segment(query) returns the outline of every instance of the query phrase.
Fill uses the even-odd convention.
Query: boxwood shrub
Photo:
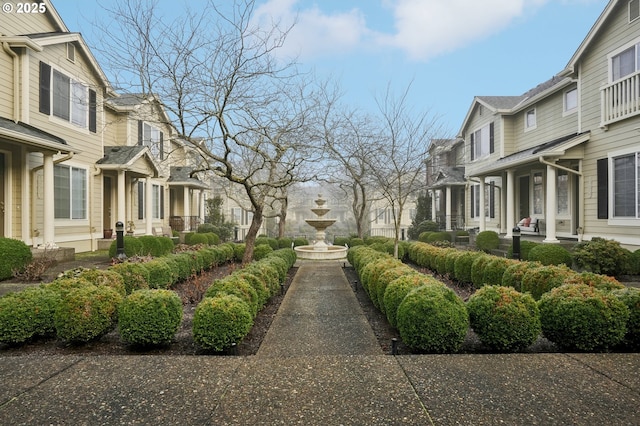
[[[30,248],[23,242],[19,240],[8,238],[0,238],[0,258],[3,260],[0,263],[0,280],[4,280],[12,277],[14,270],[21,271],[32,261],[32,253]]]
[[[54,312],[60,300],[59,293],[43,287],[32,287],[19,292],[6,294],[0,298],[0,343],[17,344],[23,343],[37,336],[47,336],[53,334],[55,330],[54,323]]]
[[[491,260],[485,264],[484,268],[483,277],[483,283],[490,285],[502,285],[504,273],[508,267],[517,263],[521,262],[516,260],[496,256],[492,256]]]
[[[292,244],[293,242],[291,238],[285,237],[280,237],[282,238],[278,238],[278,248],[281,249],[291,249]]]
[[[447,275],[451,278],[455,278],[455,263],[457,259],[463,255],[466,251],[458,250],[449,250],[446,252],[445,263],[445,270]]]
[[[377,301],[377,296],[375,301],[371,294],[376,294],[377,279],[385,270],[397,267],[402,265],[402,262],[397,259],[387,256],[368,263],[360,272],[359,275],[362,286],[370,297],[375,306],[379,308]]]
[[[625,287],[625,288],[613,290],[612,294],[614,295],[626,305],[630,314],[627,323],[626,332],[622,342],[623,348],[636,351],[640,350],[640,289],[633,287]]]
[[[309,243],[307,239],[302,237],[297,237],[295,238],[294,239],[294,246],[296,247],[300,246],[309,245]],[[352,244],[350,245],[357,245],[358,242],[354,242],[354,240],[352,240]],[[359,241],[360,245],[364,244],[365,243],[361,240]]]
[[[480,288],[485,285],[484,277],[485,275],[485,267],[489,262],[495,258],[495,256],[484,254],[476,256],[472,263],[471,270],[471,281],[475,288]]]
[[[628,268],[628,262],[629,258],[625,249],[621,247],[619,242],[612,240],[608,240],[601,238],[595,237],[590,241],[583,242],[576,244],[573,249],[573,255],[577,267],[590,272],[612,276],[617,276],[624,273]]]
[[[148,284],[150,289],[166,289],[171,287],[174,282],[174,275],[169,265],[165,262],[163,258],[156,258],[143,264],[149,273],[149,277]]]
[[[507,267],[503,274],[502,279],[501,285],[511,287],[518,291],[522,291],[522,279],[527,271],[538,268],[543,266],[538,262],[520,261],[516,261],[515,263]]]
[[[156,237],[158,242],[160,246],[160,252],[159,256],[166,256],[170,254],[173,250],[175,246],[174,242],[171,237],[162,236],[158,236],[160,237]]]
[[[530,295],[520,293],[510,287],[486,285],[474,293],[467,303],[471,327],[476,333],[482,343],[492,350],[503,351],[520,351],[526,348],[536,341],[541,331],[540,315],[537,304]]]
[[[124,278],[117,272],[111,269],[102,270],[93,268],[94,269],[80,268],[75,276],[80,279],[83,279],[96,286],[107,286],[112,288],[123,297],[127,295]]]
[[[129,294],[136,290],[149,288],[149,284],[150,276],[149,271],[142,263],[128,262],[124,262],[122,263],[116,264],[110,267],[110,270],[114,271],[122,276],[127,294]]]
[[[620,343],[625,336],[629,317],[629,310],[625,304],[614,295],[583,284],[567,284],[556,288],[543,295],[539,302],[542,330],[545,337],[560,347],[568,350],[589,351],[603,351],[614,347]]]
[[[524,240],[520,240],[520,260],[529,260],[528,256],[531,249],[539,245],[539,243],[532,241]],[[513,258],[513,245],[510,245],[507,252],[507,257]]]
[[[531,269],[526,272],[522,278],[521,285],[521,291],[530,293],[535,300],[539,300],[543,294],[551,290],[564,284],[565,280],[566,280],[577,274],[564,265],[555,266],[551,265]]]
[[[375,298],[374,304],[382,313],[386,313],[386,308],[384,302],[384,295],[389,284],[396,279],[406,275],[418,274],[419,273],[409,266],[402,264],[385,270],[381,273],[376,281],[374,288],[371,288],[371,296],[372,302]]]
[[[183,311],[180,297],[173,291],[161,289],[153,289],[136,291],[125,298],[118,308],[118,328],[121,339],[128,344],[145,346],[154,345],[162,345],[170,343],[179,329],[182,319]]]
[[[413,350],[432,353],[448,353],[458,351],[465,339],[469,326],[469,317],[465,306],[461,299],[450,289],[442,285],[424,285],[413,290],[405,297],[398,308],[397,315],[397,326],[403,342]]]
[[[190,245],[199,245],[197,244],[207,245],[209,244],[209,240],[206,234],[196,233],[191,233],[188,239],[189,240],[187,244]]]
[[[498,248],[500,243],[498,232],[486,230],[478,233],[475,240],[476,248],[479,250],[486,252],[490,252]]]
[[[215,351],[222,351],[229,348],[234,343],[238,343],[248,334],[253,324],[253,318],[249,306],[242,300],[236,296],[227,294],[222,294],[215,297],[204,298],[197,306],[194,314],[192,330],[195,343],[204,349]]]
[[[563,264],[570,267],[572,264],[572,257],[569,251],[561,245],[553,244],[538,244],[538,245],[530,249],[527,259],[531,261],[537,261],[545,265],[558,265]]]
[[[260,260],[264,258],[269,254],[273,252],[273,248],[267,243],[262,244],[254,246],[253,259],[256,260]]]
[[[472,282],[472,266],[475,259],[482,256],[487,256],[482,252],[466,251],[461,255],[456,258],[454,267],[454,271],[455,279],[462,283],[468,284]]]
[[[137,237],[142,244],[142,246],[140,254],[144,256],[150,256],[157,257],[162,255],[162,249],[161,245],[156,236],[150,235],[144,235]]]
[[[143,249],[143,245],[141,241],[137,237],[129,236],[123,236],[124,249],[124,253],[128,258],[138,256],[142,254]],[[117,246],[117,240],[114,240],[111,244],[109,248],[109,258],[116,258]]]
[[[110,287],[89,285],[71,290],[62,297],[57,306],[54,316],[54,322],[57,335],[60,339],[75,343],[85,343],[98,338],[110,331],[114,327],[119,303],[123,300],[122,296]]]
[[[447,241],[451,242],[452,238],[450,233],[445,231],[440,231],[436,232],[431,232],[428,236],[426,240],[427,243],[430,243],[438,241]]]
[[[397,328],[397,314],[398,308],[406,296],[414,289],[424,285],[442,285],[442,283],[430,276],[419,273],[413,274],[406,274],[390,282],[386,287],[383,299],[385,313],[389,322],[392,327]]]
[[[260,309],[264,306],[271,296],[271,292],[264,278],[245,270],[241,270],[233,274],[249,283],[254,289],[256,291],[259,309]]]
[[[424,231],[419,234],[418,239],[419,242],[428,243],[429,241],[430,236],[434,231]]]
[[[216,280],[210,285],[205,293],[205,298],[210,298],[222,294],[228,294],[237,296],[247,304],[253,317],[257,315],[259,305],[258,294],[248,281],[236,274],[232,274],[220,279]]]
[[[626,288],[626,287],[613,277],[589,272],[583,272],[581,273],[572,275],[563,282],[566,284],[585,284],[603,291],[609,291]]]

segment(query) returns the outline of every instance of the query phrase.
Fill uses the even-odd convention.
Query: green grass
[[[76,253],[75,255],[75,259],[78,260],[101,260],[108,259],[109,257],[108,250],[99,250],[92,252],[88,252]]]

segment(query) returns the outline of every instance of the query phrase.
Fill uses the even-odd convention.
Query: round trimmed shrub
[[[346,246],[344,245],[350,246],[350,239],[349,237],[345,237],[335,236],[334,239],[333,244],[337,246]]]
[[[484,255],[477,256],[474,260],[471,267],[471,281],[475,288],[480,288],[485,285],[484,279],[485,265],[495,258],[493,256],[482,254]]]
[[[545,265],[558,265],[563,264],[567,266],[572,266],[572,257],[569,251],[560,245],[554,244],[539,244],[529,250],[528,256],[528,260],[533,261],[537,261]]]
[[[302,237],[297,237],[295,238],[294,239],[294,245],[295,247],[302,246],[310,244],[309,243],[307,239]]]
[[[265,281],[269,290],[271,296],[277,294],[280,290],[280,282],[278,272],[274,266],[261,261],[259,262],[254,262],[246,266],[243,271],[251,273],[257,276]]]
[[[437,232],[431,232],[428,236],[426,242],[430,243],[438,241],[446,241],[451,242],[451,234],[445,231],[441,231]]]
[[[626,305],[630,314],[627,323],[626,333],[621,344],[627,349],[636,351],[640,349],[640,289],[632,287],[627,287],[615,290],[611,293],[614,295]]]
[[[628,269],[628,258],[626,250],[621,247],[619,242],[612,240],[608,240],[601,238],[595,237],[590,241],[578,243],[573,249],[573,255],[576,265],[580,268],[590,272],[612,276],[617,276]]]
[[[458,258],[462,256],[466,252],[459,250],[450,250],[446,252],[445,261],[445,271],[447,275],[452,278],[455,277],[455,263]]]
[[[626,288],[626,287],[613,277],[589,272],[583,272],[581,273],[572,275],[564,281],[564,284],[585,284],[603,291],[609,291]]]
[[[234,244],[234,260],[237,262],[241,262],[243,258],[245,250],[246,250],[246,244],[244,243],[238,243]]]
[[[467,284],[472,282],[472,266],[475,259],[481,256],[485,256],[485,254],[481,252],[466,251],[463,254],[456,258],[454,267],[455,277],[459,282]]]
[[[520,262],[516,260],[501,257],[493,256],[491,260],[485,264],[484,268],[483,277],[483,282],[488,285],[501,285],[503,279],[504,273],[508,267],[512,265]]]
[[[278,248],[281,249],[291,249],[292,244],[293,242],[291,238],[286,237],[282,237],[278,239]]]
[[[162,249],[159,241],[156,236],[150,235],[143,235],[138,237],[138,239],[142,244],[142,248],[140,254],[144,256],[151,256],[156,257],[161,256]]]
[[[405,275],[418,274],[414,269],[406,265],[403,264],[396,267],[384,270],[379,276],[375,285],[375,293],[372,288],[371,298],[376,300],[376,305],[384,315],[386,312],[386,308],[384,302],[384,295],[389,284],[393,281]]]
[[[158,236],[160,237],[156,237],[158,242],[160,246],[160,252],[159,256],[166,256],[172,252],[175,246],[174,242],[173,241],[170,237],[162,236]]]
[[[0,263],[0,280],[4,280],[13,277],[14,271],[22,271],[32,260],[33,256],[30,248],[22,241],[9,238],[0,238],[0,258],[3,260]]]
[[[559,287],[564,284],[565,280],[566,280],[577,274],[564,265],[555,266],[551,265],[549,266],[543,266],[528,270],[524,275],[521,282],[522,292],[528,292],[535,300],[539,300],[543,294],[548,292],[554,288]]]
[[[398,308],[397,315],[397,324],[403,343],[414,350],[432,353],[445,353],[456,352],[461,346],[465,339],[469,326],[469,316],[463,301],[450,289],[442,285],[424,285],[413,290],[406,296]]]
[[[180,297],[173,291],[161,289],[136,291],[125,298],[118,308],[118,326],[120,337],[125,343],[144,346],[153,345],[162,345],[170,343],[179,329],[182,319],[183,311]]]
[[[629,257],[628,273],[634,275],[640,275],[640,249],[638,249],[631,253]]]
[[[378,277],[386,270],[397,267],[402,265],[402,262],[397,259],[385,256],[381,258],[369,263],[364,267],[359,275],[362,286],[370,297],[375,306],[379,308],[377,297],[371,296],[376,294],[376,289]]]
[[[418,240],[419,242],[428,243],[429,241],[430,235],[436,231],[426,231],[419,233]]]
[[[51,290],[57,293],[63,298],[69,291],[79,288],[90,286],[93,285],[85,279],[74,276],[64,276],[64,275],[51,282],[43,285],[44,288]]]
[[[190,254],[184,252],[170,256],[178,268],[173,272],[177,272],[177,281],[183,281],[195,274],[195,270],[192,269],[192,262]]]
[[[123,297],[126,296],[126,289],[123,277],[118,273],[110,269],[104,270],[100,270],[95,268],[93,269],[83,269],[77,274],[77,278],[83,279],[96,286],[106,286],[111,287]]]
[[[614,347],[622,341],[626,333],[629,310],[625,304],[614,295],[583,284],[574,285],[570,284],[558,287],[543,295],[539,302],[542,330],[545,337],[564,349],[584,351],[602,351]]]
[[[207,350],[222,351],[230,347],[233,343],[237,343],[249,333],[253,324],[253,319],[249,306],[237,296],[225,294],[215,297],[203,299],[196,308],[194,316],[192,329],[194,340],[199,346]]]
[[[116,264],[110,267],[110,270],[114,271],[122,276],[127,294],[130,294],[136,290],[149,288],[149,284],[150,276],[149,271],[143,264],[130,262],[124,262],[122,263]]]
[[[173,283],[174,277],[173,273],[171,269],[164,259],[159,258],[143,263],[144,267],[148,269],[149,275],[148,286],[152,289],[165,289],[170,288]]]
[[[220,237],[216,234],[213,232],[202,233],[205,235],[207,239],[207,243],[210,245],[216,245],[220,243]]]
[[[476,248],[479,250],[486,252],[490,252],[498,248],[500,243],[499,236],[497,232],[493,231],[483,231],[478,233],[475,240]]]
[[[537,304],[530,295],[520,293],[510,287],[486,285],[473,294],[467,303],[471,327],[477,334],[481,342],[492,350],[503,351],[522,351],[535,342],[541,331],[541,326],[539,310]]]
[[[76,343],[85,343],[98,338],[110,331],[115,324],[118,304],[122,301],[123,297],[110,287],[89,285],[89,286],[73,289],[61,298],[54,315],[54,322],[57,335],[60,339]]]
[[[383,299],[385,313],[389,322],[392,327],[397,328],[397,312],[398,308],[408,293],[417,288],[424,285],[442,285],[442,283],[430,276],[418,273],[414,274],[406,274],[390,282],[386,287]]]
[[[450,252],[458,252],[458,250],[454,248],[443,248],[435,255],[434,262],[434,271],[443,276],[447,274],[447,257]]]
[[[257,293],[258,310],[264,306],[271,296],[271,293],[264,279],[253,273],[249,272],[245,270],[241,270],[237,272],[236,271],[235,275],[249,283]]]
[[[127,257],[133,257],[141,255],[143,249],[143,245],[141,241],[137,237],[129,236],[124,235],[123,239],[124,245],[124,252]],[[117,240],[114,240],[111,244],[109,250],[109,258],[116,258],[117,246]]]
[[[209,244],[209,240],[206,234],[204,234],[194,233],[190,235],[189,240],[187,244],[190,245],[197,245],[201,244],[203,245],[207,245]],[[186,238],[185,241],[186,243]]]
[[[203,223],[199,225],[198,226],[196,232],[199,233],[206,233],[215,232],[216,226],[211,223]]]
[[[542,267],[541,263],[536,262],[522,261],[518,261],[513,264],[507,267],[503,274],[501,286],[513,287],[516,290],[522,292],[522,279],[527,271],[537,268]]]
[[[273,252],[273,248],[267,243],[263,244],[257,245],[254,247],[253,258],[255,260],[259,260],[263,259],[269,254]]]
[[[18,344],[23,343],[36,336],[47,336],[55,332],[54,321],[54,313],[61,296],[54,291],[43,287],[32,287],[16,293],[10,293],[0,297],[0,343]]]
[[[242,299],[249,307],[253,318],[257,315],[259,305],[258,294],[248,281],[235,274],[233,274],[224,278],[216,280],[210,285],[205,293],[205,298],[209,298],[214,297],[220,294],[229,294],[234,295]]]
[[[541,244],[536,242],[525,240],[520,240],[520,260],[529,260],[529,253],[531,249]],[[507,257],[513,258],[513,245],[510,245],[507,252]]]

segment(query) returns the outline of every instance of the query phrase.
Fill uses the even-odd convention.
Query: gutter
[[[538,159],[540,163],[553,167],[560,170],[567,171],[567,172],[575,174],[579,176],[583,176],[583,173],[580,171],[574,170],[548,161],[542,156],[541,155]]]
[[[19,80],[18,78],[20,69],[19,64],[19,55],[11,49],[8,42],[2,40],[2,45],[4,50],[8,55],[12,57],[13,69],[13,118],[12,116],[13,121],[17,123],[20,119],[20,111]]]

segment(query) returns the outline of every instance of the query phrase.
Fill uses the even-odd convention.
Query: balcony
[[[626,78],[615,83],[605,86],[601,88],[601,127],[605,127],[610,124],[636,115],[640,114],[640,71],[630,75]]]

